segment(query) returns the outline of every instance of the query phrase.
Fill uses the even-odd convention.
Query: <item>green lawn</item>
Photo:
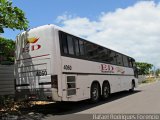
[[[147,80],[142,81],[142,85],[144,83],[150,83],[154,82],[158,80],[160,80],[160,78],[156,78],[151,77],[147,78],[145,79]]]

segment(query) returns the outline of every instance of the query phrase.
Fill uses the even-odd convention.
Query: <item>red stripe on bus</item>
[[[36,56],[28,58],[16,60],[17,61],[29,59],[41,57],[51,55],[49,54],[43,54],[45,55]]]

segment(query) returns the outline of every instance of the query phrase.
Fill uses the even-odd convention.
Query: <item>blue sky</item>
[[[160,68],[160,49],[159,45],[160,41],[160,0],[153,0],[155,1],[147,0],[44,0],[13,0],[13,5],[19,7],[24,11],[29,22],[30,29],[39,26],[47,24],[55,24],[61,27],[67,31],[76,35],[84,36],[89,40],[130,56],[135,58],[137,61],[150,63],[156,66],[156,68]],[[5,28],[5,33],[0,36],[8,38],[15,39],[17,34],[21,32],[17,30],[13,31]]]
[[[92,19],[90,20],[94,20],[103,12],[110,12],[114,11],[118,8],[125,8],[134,4],[138,1],[136,0],[100,0],[102,1],[94,0],[13,0],[13,4],[14,6],[18,6],[20,8],[25,12],[26,16],[29,21],[29,28],[37,27],[38,26],[48,24],[55,24],[59,25],[56,21],[57,17],[62,15],[65,13],[70,14],[75,16],[86,17]],[[21,32],[16,30],[14,31],[8,29],[5,29],[5,33],[1,35],[7,38],[15,39],[16,35]]]

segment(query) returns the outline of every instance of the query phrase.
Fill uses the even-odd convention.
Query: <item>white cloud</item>
[[[61,16],[58,17],[59,22],[65,30],[69,31],[71,33],[81,36],[85,37],[89,40],[100,44],[107,47],[123,53],[133,57],[138,61],[148,62],[160,67],[160,46],[159,48],[160,40],[160,3],[158,4],[157,4],[152,1],[141,1],[143,2],[139,2],[134,5],[124,9],[119,8],[113,12],[105,13],[100,13],[100,17],[95,21],[93,21],[88,18],[77,17],[70,15],[65,14]]]

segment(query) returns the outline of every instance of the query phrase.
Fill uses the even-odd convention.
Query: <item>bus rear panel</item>
[[[15,67],[16,87],[16,98],[19,99],[24,99],[45,100],[51,100],[52,98],[52,86],[51,76],[54,76],[53,67],[53,61],[52,63],[53,58],[51,57],[53,53],[53,49],[54,42],[50,42],[55,40],[53,36],[52,38],[54,31],[53,27],[47,26],[42,26],[44,27],[39,27],[22,33],[17,36],[16,45],[16,56]]]

